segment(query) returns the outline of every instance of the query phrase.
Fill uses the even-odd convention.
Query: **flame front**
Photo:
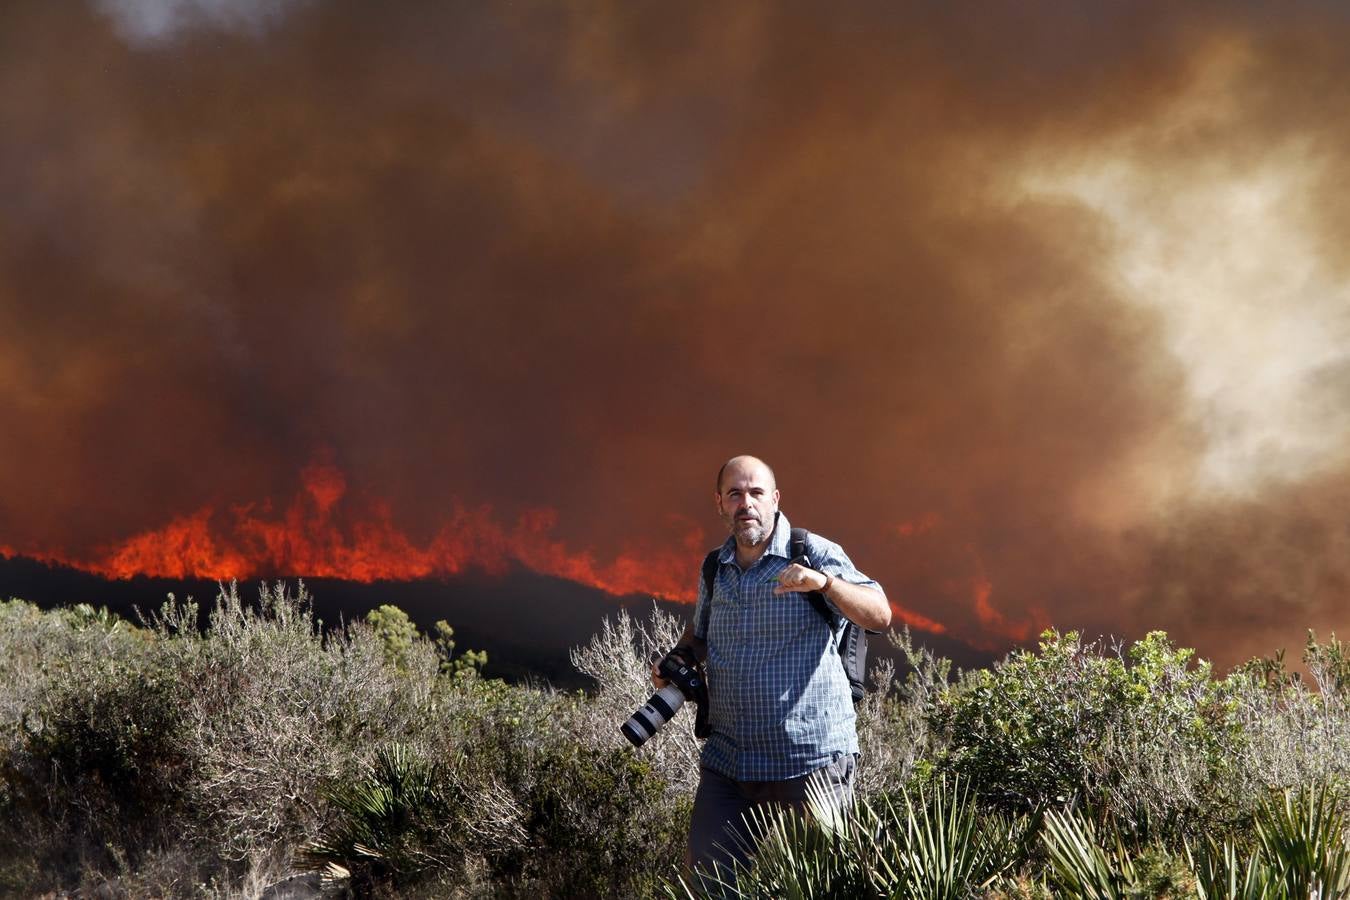
[[[265,575],[292,574],[369,583],[379,580],[406,581],[459,574],[471,569],[501,575],[516,563],[536,572],[584,584],[618,596],[641,594],[682,602],[694,602],[692,564],[704,547],[704,532],[688,523],[668,551],[650,547],[624,549],[608,561],[570,547],[551,536],[559,515],[550,508],[524,510],[511,524],[503,524],[490,506],[453,508],[447,521],[428,542],[419,545],[395,524],[390,507],[376,500],[355,511],[346,497],[347,478],[336,466],[316,462],[301,470],[303,488],[280,515],[272,512],[270,504],[245,504],[222,509],[210,505],[120,542],[90,558],[78,559],[60,552],[25,553],[108,577],[124,579],[139,575],[168,578],[240,579]],[[0,548],[5,556],[21,555],[16,548]]]
[[[373,500],[358,511],[347,497],[345,473],[330,463],[312,463],[301,470],[302,489],[281,514],[273,513],[271,504],[243,504],[222,509],[209,505],[120,542],[88,559],[57,551],[26,551],[0,544],[0,557],[31,556],[111,578],[148,577],[223,580],[280,575],[299,575],[362,582],[407,581],[456,575],[471,570],[503,576],[514,563],[541,574],[573,581],[617,596],[646,595],[683,603],[696,601],[697,561],[708,547],[705,530],[685,520],[672,520],[672,527],[683,531],[665,550],[648,545],[626,548],[607,561],[588,550],[577,550],[552,536],[559,519],[557,511],[543,506],[523,511],[511,525],[503,524],[490,506],[456,508],[430,541],[419,545],[394,523],[389,504]],[[896,621],[933,634],[946,633],[945,625],[891,601]]]

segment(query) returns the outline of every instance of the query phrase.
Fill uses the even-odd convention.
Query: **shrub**
[[[310,865],[337,863],[353,892],[420,891],[426,896],[650,896],[681,856],[701,750],[686,712],[636,752],[617,728],[651,693],[648,658],[674,644],[683,624],[658,610],[641,622],[620,611],[572,660],[597,683],[588,696],[484,680],[467,652],[456,655],[447,622],[428,638],[402,627],[397,608],[327,631],[312,615],[304,586],[263,585],[257,603],[243,603],[234,584],[223,587],[203,628],[194,603],[170,601],[140,629],[90,605],[45,613],[17,600],[0,606],[0,894],[119,891],[138,896],[253,896],[290,871],[303,847]],[[1174,896],[1192,889],[1205,897],[1290,896],[1307,888],[1331,896],[1343,886],[1345,847],[1338,792],[1320,800],[1300,789],[1350,776],[1347,654],[1335,638],[1322,645],[1311,635],[1303,656],[1310,682],[1284,671],[1282,659],[1258,660],[1222,680],[1156,633],[1125,649],[1047,632],[1040,647],[950,681],[950,663],[898,636],[910,670],[902,682],[886,664],[874,670],[880,689],[857,708],[862,751],[856,813],[841,820],[764,820],[771,833],[757,871],[736,879],[743,896],[818,892],[883,896],[987,896],[1028,900],[1100,889],[1126,896]],[[1027,850],[1028,810],[1091,809],[1091,818],[1056,812],[1042,842]],[[1105,847],[1071,877],[1074,833],[1083,848]]]
[[[300,863],[323,871],[330,880],[347,882],[347,886],[365,895],[382,886],[402,887],[432,870],[457,871],[464,857],[455,853],[455,840],[445,832],[455,829],[456,804],[439,765],[419,758],[403,744],[380,748],[370,769],[360,781],[341,784],[325,793],[337,814],[318,841],[302,849]]]
[[[184,710],[189,688],[165,662],[157,647],[126,644],[120,654],[105,656],[79,652],[50,671],[23,720],[20,737],[7,756],[9,799],[19,818],[45,825],[35,836],[34,850],[43,871],[50,874],[91,866],[114,872],[137,866],[145,857],[178,837],[180,825],[190,817],[190,785],[201,763],[191,747]]]
[[[1325,784],[1315,789],[1305,788],[1297,792],[1284,791],[1278,800],[1269,799],[1263,804],[1254,824],[1262,860],[1275,877],[1275,883],[1283,896],[1296,897],[1315,896],[1323,900],[1350,897],[1350,851],[1345,818],[1339,808],[1341,801],[1338,793]]]
[[[857,730],[862,764],[858,767],[856,789],[864,796],[898,793],[916,778],[931,774],[935,738],[931,726],[938,700],[948,688],[951,675],[951,661],[937,656],[926,648],[915,646],[907,627],[900,632],[892,632],[887,637],[902,653],[909,668],[904,681],[897,680],[893,663],[881,658],[870,669],[875,689],[857,705]]]
[[[1350,690],[1345,679],[1346,653],[1333,634],[1327,645],[1319,644],[1311,631],[1302,658],[1316,690],[1310,690],[1298,673],[1287,672],[1282,653],[1248,662],[1226,680],[1233,694],[1236,718],[1244,736],[1243,746],[1232,757],[1231,793],[1240,801],[1243,811],[1250,814],[1268,790],[1292,789],[1350,778]]]
[[[544,753],[535,763],[543,776],[537,779],[525,800],[531,860],[528,871],[559,896],[609,896],[630,897],[654,890],[658,873],[675,863],[685,843],[687,806],[666,803],[666,785],[646,761],[625,748],[599,753],[573,742]]]
[[[462,676],[451,682],[459,703],[453,740],[462,750],[461,779],[483,790],[507,790],[520,814],[521,842],[502,845],[484,855],[487,872],[501,885],[521,893],[533,888],[555,896],[636,896],[654,889],[655,873],[676,863],[687,831],[688,801],[676,795],[644,755],[635,754],[629,746],[595,746],[579,723],[591,719],[591,700]]]
[[[684,631],[684,623],[655,607],[645,622],[634,619],[626,610],[620,610],[614,620],[604,619],[601,629],[585,647],[572,650],[570,660],[579,671],[595,680],[596,690],[591,701],[576,708],[572,724],[579,729],[578,736],[586,746],[616,750],[630,747],[618,729],[655,691],[650,675],[651,659],[672,649]],[[636,753],[649,761],[652,771],[664,780],[675,795],[691,796],[697,785],[702,744],[693,736],[694,714],[692,707],[683,709]]]
[[[1053,881],[1061,895],[1099,900],[1139,897],[1199,896],[1203,900],[1251,900],[1313,897],[1322,900],[1350,897],[1350,846],[1337,792],[1324,784],[1316,789],[1287,790],[1262,802],[1252,824],[1253,833],[1245,860],[1234,837],[1219,843],[1210,837],[1199,852],[1186,847],[1184,861],[1156,839],[1145,846],[1132,846],[1114,823],[1106,825],[1104,840],[1092,822],[1075,811],[1047,813],[1042,837],[1048,852]]]
[[[1196,878],[1183,858],[1155,840],[1145,845],[1131,844],[1114,822],[1107,826],[1108,837],[1103,842],[1091,821],[1076,811],[1052,811],[1046,812],[1041,838],[1048,855],[1050,878],[1058,896],[1096,900],[1133,900],[1137,898],[1188,898],[1196,895]]]
[[[382,647],[387,661],[396,668],[402,670],[406,669],[408,657],[418,636],[417,628],[405,612],[397,606],[384,604],[369,612],[365,617]]]
[[[1224,802],[1231,769],[1245,739],[1230,683],[1212,681],[1208,663],[1188,666],[1192,651],[1173,648],[1158,631],[1129,648],[1128,660],[1095,644],[1084,644],[1076,633],[1045,632],[1037,652],[1017,651],[991,669],[971,672],[937,698],[931,724],[944,743],[934,763],[969,777],[991,801],[1010,811],[1033,811],[1082,800],[1103,816],[1114,817],[1130,832],[1177,834],[1198,816],[1232,817]]]
[[[257,606],[242,603],[235,584],[222,589],[203,634],[195,629],[196,612],[190,604],[167,606],[152,622],[181,679],[194,687],[185,707],[195,756],[203,761],[200,777],[191,784],[194,806],[199,812],[193,836],[228,861],[242,860],[280,842],[293,845],[313,839],[324,816],[321,789],[342,774],[358,770],[374,746],[421,731],[431,711],[435,672],[434,656],[423,646],[410,647],[400,671],[385,659],[382,643],[361,623],[326,635],[313,617],[303,584],[292,594],[284,585],[262,586]]]

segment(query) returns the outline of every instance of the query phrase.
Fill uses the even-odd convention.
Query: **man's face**
[[[778,509],[779,492],[767,467],[757,462],[736,463],[728,466],[722,477],[717,498],[717,510],[739,545],[757,546],[770,536],[774,525],[774,516]]]

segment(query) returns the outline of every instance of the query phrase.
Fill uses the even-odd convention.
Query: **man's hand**
[[[806,593],[823,590],[828,582],[827,576],[822,573],[797,563],[792,563],[777,577],[780,584],[774,591],[775,596],[787,593]]]
[[[707,645],[705,640],[694,636],[693,625],[689,624],[683,633],[676,646],[675,650],[682,650],[685,659],[700,666],[707,657]],[[661,659],[657,654],[653,654],[653,658],[650,659],[652,684],[659,690],[667,686],[671,682],[660,675],[659,666]]]
[[[821,592],[841,614],[862,628],[879,632],[888,628],[891,620],[891,610],[884,593],[869,586],[855,585],[841,579],[832,577],[797,563],[793,563],[783,570],[778,579],[781,585],[774,589],[774,594]]]

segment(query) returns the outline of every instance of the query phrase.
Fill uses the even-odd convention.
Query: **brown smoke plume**
[[[791,519],[840,541],[911,621],[991,649],[1030,639],[1047,623],[1134,636],[1157,627],[1225,662],[1300,641],[1302,627],[1345,629],[1350,344],[1344,206],[1347,21],[1330,5],[1290,5],[1277,18],[1237,5],[1026,5],[798,4],[548,6],[292,3],[264,16],[256,3],[182,5],[103,1],[93,4],[11,4],[0,24],[0,545],[121,574],[201,557],[203,575],[258,561],[362,578],[518,562],[608,589],[688,596],[701,550],[716,539],[709,482],[722,459],[752,451],[775,465]]]

